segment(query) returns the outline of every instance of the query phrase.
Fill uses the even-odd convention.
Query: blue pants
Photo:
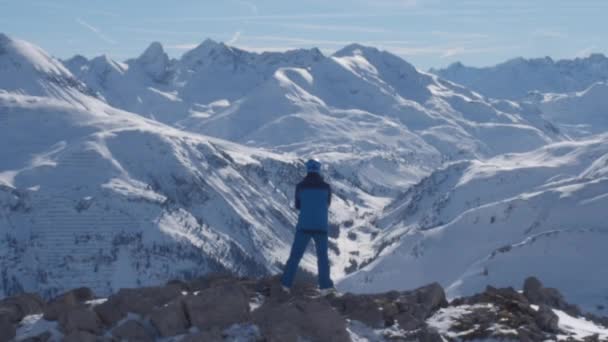
[[[281,281],[283,285],[289,288],[292,286],[299,263],[311,238],[314,239],[317,257],[319,287],[322,289],[330,288],[334,286],[332,281],[330,278],[330,268],[328,256],[328,235],[324,232],[310,232],[297,230],[295,236],[295,237],[289,258],[286,264],[283,276]]]

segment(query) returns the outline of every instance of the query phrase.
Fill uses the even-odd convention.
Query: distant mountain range
[[[582,91],[599,82],[604,82],[608,80],[608,58],[602,54],[593,54],[585,58],[578,58],[571,60],[563,60],[555,61],[549,57],[533,59],[516,58],[495,66],[478,68],[466,66],[459,62],[455,63],[444,69],[432,69],[431,72],[436,74],[443,78],[465,86],[488,97],[516,100],[524,98],[532,92],[549,93],[566,93]]]
[[[7,238],[0,240],[0,296],[27,290],[49,295],[84,284],[105,295],[121,287],[159,283],[167,279],[223,271],[255,276],[278,272],[286,259],[296,217],[292,204],[293,188],[303,173],[302,162],[311,156],[320,159],[337,196],[331,208],[333,273],[342,288],[360,292],[414,287],[437,279],[453,296],[477,292],[484,284],[517,285],[528,275],[538,274],[588,309],[604,303],[602,286],[608,279],[598,260],[607,235],[601,208],[606,207],[607,107],[601,55],[568,62],[511,62],[511,73],[545,81],[541,86],[524,78],[499,82],[513,93],[497,96],[455,80],[446,71],[467,68],[453,66],[436,74],[423,72],[391,53],[353,43],[328,57],[316,49],[257,54],[207,40],[178,59],[170,59],[159,43],[154,43],[138,57],[121,63],[105,56],[89,59],[79,56],[61,62],[29,43],[0,34],[0,233]],[[589,286],[582,291],[567,280],[585,276]],[[306,256],[303,267],[314,270],[314,258]]]

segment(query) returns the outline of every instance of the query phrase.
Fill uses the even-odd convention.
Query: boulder
[[[424,321],[440,308],[447,306],[447,300],[443,288],[437,283],[433,283],[409,292],[402,293],[396,300],[396,304],[400,313],[406,312],[420,321]]]
[[[100,339],[95,335],[85,331],[74,331],[69,333],[64,336],[63,342],[98,342]]]
[[[400,328],[407,331],[415,330],[419,328],[425,324],[424,321],[423,321],[418,318],[413,316],[411,313],[407,312],[403,312],[398,314],[397,313],[396,320],[398,323]]]
[[[82,287],[67,292],[51,300],[46,306],[44,310],[44,319],[51,321],[57,320],[61,312],[67,311],[71,308],[84,305],[85,302],[89,300],[94,299],[94,294],[92,290],[86,287]]]
[[[112,326],[117,322],[126,316],[129,312],[138,314],[144,317],[151,315],[155,308],[162,306],[177,298],[182,296],[182,287],[177,284],[170,284],[165,286],[151,287],[132,289],[121,289],[115,294],[109,297],[107,301],[101,304],[95,306],[93,310],[97,313],[106,326]]]
[[[151,315],[150,318],[152,325],[157,329],[161,336],[166,337],[181,334],[186,332],[189,326],[188,318],[186,316],[184,306],[181,299],[177,299],[172,302],[154,310]]]
[[[16,328],[14,324],[13,323],[11,318],[7,316],[0,316],[0,342],[7,342],[9,341],[16,336]]]
[[[66,334],[76,331],[83,331],[98,334],[102,331],[102,323],[96,312],[82,307],[77,307],[60,314],[59,319],[59,325],[61,330]]]
[[[426,326],[424,326],[417,331],[416,336],[416,340],[419,342],[443,342],[444,340],[437,330],[434,329]]]
[[[342,314],[351,319],[362,322],[371,327],[378,329],[385,327],[385,318],[382,311],[380,309],[379,304],[375,301],[373,296],[363,295],[355,295],[348,293],[342,296],[330,299],[330,303]]]
[[[289,341],[297,341],[300,339],[308,339],[314,341],[333,341],[338,342],[351,340],[346,329],[346,321],[325,299],[321,298],[315,299],[301,298],[297,298],[292,301],[282,303],[269,301],[253,313],[253,320],[256,325],[260,327],[263,336],[268,342]]]
[[[224,339],[220,331],[216,329],[216,330],[200,332],[188,335],[181,339],[180,342],[202,342],[200,341],[209,342],[223,342]]]
[[[6,298],[0,301],[0,316],[7,318],[14,323],[20,322],[25,316],[42,313],[46,304],[38,294],[24,293],[15,296]]]
[[[541,282],[535,277],[529,277],[524,282],[524,287],[523,289],[524,295],[529,301],[531,303],[539,305],[546,305],[564,311],[573,316],[581,316],[582,314],[581,310],[575,305],[567,303],[560,292],[556,289],[552,288],[545,288]]]
[[[559,331],[558,323],[560,318],[554,313],[552,309],[545,305],[540,305],[538,310],[535,316],[535,320],[538,327],[545,331],[553,333],[558,333]]]
[[[187,282],[186,285],[190,292],[194,292],[204,290],[212,287],[219,286],[223,284],[232,283],[238,283],[239,279],[230,274],[224,273],[212,273],[214,274],[209,274],[203,277],[196,278]]]
[[[232,324],[244,322],[250,318],[249,307],[249,297],[247,291],[239,283],[227,283],[207,289],[201,291],[196,295],[185,296],[184,301],[186,312],[192,326],[195,326],[202,330],[206,330],[214,328],[226,328]]]
[[[147,341],[154,341],[154,337],[143,325],[143,324],[136,320],[128,320],[112,330],[112,336],[119,340],[134,341],[144,342]]]
[[[112,326],[125,317],[127,313],[120,306],[117,300],[116,300],[111,297],[105,302],[100,304],[93,307],[93,311],[98,315],[102,322],[107,328]]]
[[[38,335],[24,339],[20,342],[46,342],[50,340],[52,336],[52,334],[48,331],[46,331]]]

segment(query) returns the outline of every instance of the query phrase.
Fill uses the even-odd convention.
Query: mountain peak
[[[0,46],[1,46],[5,44],[10,42],[11,41],[10,37],[5,34],[1,32],[0,33]]]
[[[0,33],[0,57],[5,57],[9,61],[9,65],[20,69],[31,68],[39,72],[54,74],[70,74],[63,66],[63,65],[55,60],[39,47],[26,41],[12,38],[5,34]]]
[[[346,46],[334,53],[334,56],[339,57],[349,56],[356,55],[362,55],[372,53],[378,53],[381,51],[374,47],[365,46],[357,43],[353,43]]]
[[[138,59],[141,60],[155,60],[162,57],[166,54],[161,43],[157,42],[152,42],[144,52],[140,55]]]
[[[138,57],[137,62],[146,73],[156,81],[160,82],[165,80],[167,75],[170,61],[168,56],[159,42],[154,42],[149,45],[149,47]]]

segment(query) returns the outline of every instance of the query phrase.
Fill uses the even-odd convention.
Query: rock
[[[223,342],[224,340],[220,331],[216,329],[216,330],[200,332],[188,335],[180,340],[180,342],[202,342],[200,341],[209,342]]]
[[[135,341],[143,342],[146,341],[154,341],[154,338],[150,332],[139,322],[135,320],[129,320],[112,330],[112,336],[120,340]]]
[[[16,328],[14,324],[13,323],[11,318],[7,316],[0,316],[0,342],[5,342],[9,341],[16,336]]]
[[[398,306],[392,301],[388,303],[382,303],[381,306],[382,310],[381,311],[385,322],[385,326],[392,326],[396,320],[396,318],[399,313]]]
[[[415,317],[411,314],[407,312],[402,312],[397,315],[396,318],[400,328],[407,331],[414,330],[415,330],[419,328],[424,325],[424,321],[421,320]]]
[[[94,307],[93,310],[99,317],[105,326],[110,327],[112,326],[125,317],[127,313],[120,307],[117,300],[113,300],[111,296],[107,301]]]
[[[55,298],[48,303],[44,310],[44,319],[51,321],[57,320],[61,312],[67,311],[71,308],[81,305],[85,305],[83,303],[89,300],[94,299],[94,294],[92,290],[86,287],[82,287],[67,292]]]
[[[50,332],[48,331],[46,331],[36,336],[27,338],[21,341],[22,342],[45,342],[49,341],[52,336]]]
[[[20,322],[25,316],[42,313],[46,304],[38,294],[24,293],[16,296],[6,298],[0,301],[0,316],[8,317],[13,323]]]
[[[421,321],[425,320],[438,310],[448,305],[443,288],[437,283],[433,283],[431,284],[412,291],[403,293],[397,298],[396,303],[400,313],[406,312]]]
[[[230,274],[224,273],[216,273],[212,274],[209,274],[205,276],[194,279],[186,283],[189,290],[193,292],[198,291],[204,290],[212,287],[217,286],[228,283],[238,283],[239,279]]]
[[[85,308],[79,307],[67,311],[60,314],[59,319],[59,325],[62,331],[67,334],[76,331],[84,331],[96,334],[100,333],[102,330],[102,323],[96,312]]]
[[[416,334],[416,338],[418,342],[443,342],[444,340],[439,333],[435,329],[425,326],[418,330]]]
[[[182,287],[177,284],[170,284],[165,286],[151,287],[132,289],[121,289],[115,294],[109,297],[107,301],[94,307],[94,311],[98,314],[101,319],[106,326],[112,326],[117,322],[126,316],[129,312],[138,314],[144,317],[151,315],[155,308],[164,305],[177,298],[182,296]]]
[[[198,295],[185,296],[184,301],[186,312],[192,326],[195,326],[202,330],[206,330],[217,327],[222,328],[226,328],[235,323],[239,323],[247,321],[250,317],[249,312],[249,297],[247,291],[237,283],[227,283],[201,291]]]
[[[429,314],[426,318],[430,317],[430,313],[434,312],[443,307],[447,306],[447,300],[443,288],[437,283],[432,283],[432,284],[419,288],[413,292],[417,294],[418,303],[422,304],[429,312]]]
[[[554,313],[552,309],[545,305],[540,305],[538,310],[535,316],[536,323],[542,330],[553,333],[558,333],[559,331],[558,325],[559,317]]]
[[[383,313],[372,296],[360,295],[355,295],[348,293],[341,297],[337,297],[330,300],[331,304],[342,314],[351,319],[362,322],[371,327],[379,329],[385,327],[385,319]]]
[[[351,340],[346,330],[346,320],[323,298],[316,299],[296,298],[295,300],[281,303],[269,301],[253,313],[253,320],[256,325],[260,327],[263,336],[268,342],[289,341],[297,341],[300,339],[308,339],[314,341],[331,341],[338,342]]]
[[[569,314],[576,317],[582,315],[581,310],[575,305],[567,303],[560,292],[556,289],[552,288],[545,288],[537,278],[533,277],[530,277],[525,280],[523,289],[524,295],[529,301],[531,303],[539,305],[543,304],[564,311]]]
[[[524,296],[532,303],[537,303],[544,298],[542,292],[543,286],[541,282],[535,277],[529,277],[525,279],[523,289]]]
[[[161,336],[166,337],[181,334],[186,332],[189,326],[189,323],[185,313],[185,309],[182,303],[182,300],[178,299],[160,308],[154,310],[150,318],[152,325],[157,329]]]
[[[63,342],[95,342],[99,341],[98,337],[95,335],[85,331],[74,331],[70,333],[69,333],[64,336]]]

